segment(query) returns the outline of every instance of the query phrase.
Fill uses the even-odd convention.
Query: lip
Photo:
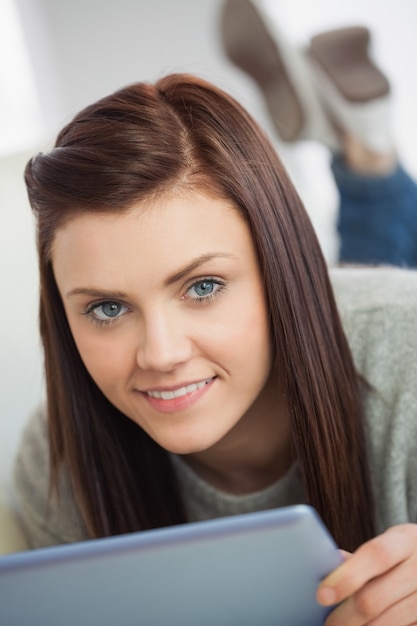
[[[159,388],[155,388],[144,391],[138,391],[142,396],[152,407],[158,411],[166,413],[176,412],[188,408],[195,403],[204,395],[208,392],[217,377],[212,377],[190,383],[182,384],[170,387]]]

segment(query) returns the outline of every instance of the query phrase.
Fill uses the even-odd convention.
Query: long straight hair
[[[52,483],[56,487],[59,471],[68,471],[76,501],[91,538],[186,522],[185,512],[168,453],[106,399],[85,369],[71,334],[53,272],[51,252],[56,230],[79,213],[124,212],[135,203],[154,198],[176,186],[190,186],[233,201],[248,223],[257,250],[269,310],[272,351],[287,393],[293,444],[302,477],[307,502],[316,508],[340,546],[352,550],[375,534],[373,497],[364,433],[360,383],[339,316],[321,249],[309,218],[274,149],[264,132],[239,103],[220,89],[196,77],[175,73],[152,84],[144,83],[133,84],[85,108],[59,134],[54,148],[46,154],[39,154],[28,163],[25,176],[30,202],[37,219],[40,276],[40,326],[45,356]]]

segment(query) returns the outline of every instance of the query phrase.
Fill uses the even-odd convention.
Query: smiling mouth
[[[190,384],[185,386],[180,387],[174,390],[170,390],[162,391],[156,390],[146,391],[145,394],[153,398],[165,400],[170,400],[184,396],[188,394],[196,391],[201,388],[210,383],[214,380],[214,377],[200,382]]]

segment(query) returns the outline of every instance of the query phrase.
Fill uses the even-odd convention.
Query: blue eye
[[[202,281],[194,285],[195,292],[198,297],[205,297],[212,294],[215,288],[213,281]]]
[[[112,301],[102,303],[91,308],[91,313],[96,320],[103,321],[110,321],[110,320],[118,317],[122,314],[126,312],[127,307],[117,302],[110,302]]]
[[[199,301],[206,300],[210,300],[221,292],[225,285],[224,283],[217,279],[203,279],[198,281],[197,281],[189,288],[187,292],[187,296],[191,299]]]

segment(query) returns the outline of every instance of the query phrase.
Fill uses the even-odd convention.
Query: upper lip
[[[164,392],[175,391],[182,388],[187,386],[204,382],[208,382],[215,378],[215,376],[206,377],[197,379],[190,381],[179,383],[175,385],[167,386],[157,386],[151,387],[144,389],[137,389],[142,393],[155,392]]]

